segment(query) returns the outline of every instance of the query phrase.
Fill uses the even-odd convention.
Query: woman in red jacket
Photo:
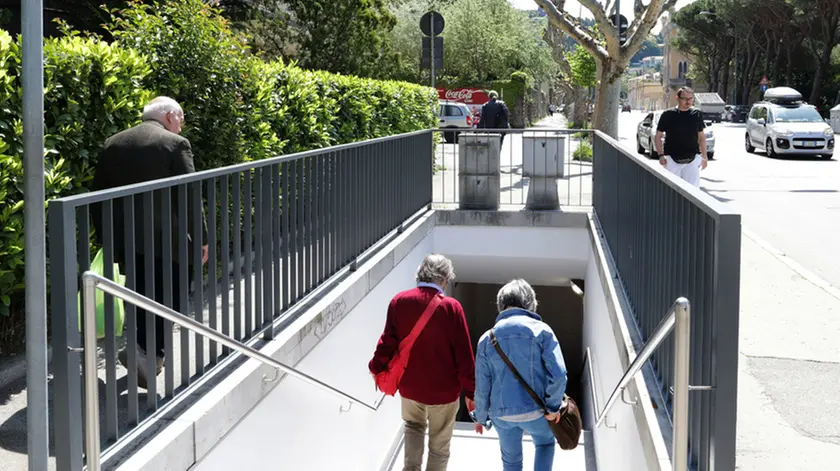
[[[465,391],[468,407],[472,405],[475,387],[474,374],[475,365],[472,346],[463,309],[458,301],[450,297],[444,297],[413,345],[405,371],[398,386],[402,404],[402,417],[405,422],[405,454],[404,471],[421,471],[427,423],[430,432],[427,471],[443,471],[447,468],[450,444],[458,410],[461,391]],[[384,371],[402,339],[406,338],[431,301],[440,294],[455,277],[451,261],[440,254],[431,254],[424,259],[417,271],[415,288],[398,293],[389,304],[385,328],[368,367],[373,376]]]

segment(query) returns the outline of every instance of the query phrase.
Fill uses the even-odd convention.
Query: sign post
[[[439,37],[443,30],[445,25],[443,17],[437,12],[433,11],[429,11],[422,16],[420,20],[420,29],[423,34],[422,43],[421,69],[430,68],[431,86],[435,88],[435,71],[443,67],[443,37]]]
[[[767,77],[763,76],[760,82],[760,92],[765,92],[769,87],[770,83]]]
[[[48,419],[46,299],[46,261],[44,151],[43,44],[43,0],[24,0],[22,4],[22,50],[23,114],[22,118],[24,153],[24,217],[25,251],[26,368],[28,404],[27,411],[27,440],[28,470],[33,471],[46,471],[48,467],[49,424]]]

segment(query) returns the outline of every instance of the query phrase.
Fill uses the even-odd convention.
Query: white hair
[[[535,312],[538,305],[535,292],[531,286],[523,279],[516,279],[511,281],[502,287],[497,294],[497,308],[499,312],[512,308],[521,308],[530,311]]]
[[[416,275],[416,281],[419,282],[433,283],[439,285],[452,281],[455,277],[455,275],[452,263],[449,259],[439,254],[429,254],[423,261],[418,268]]]
[[[162,121],[168,113],[173,112],[179,115],[183,115],[183,111],[180,105],[174,99],[163,96],[153,98],[144,108],[142,118],[144,121],[149,120]]]

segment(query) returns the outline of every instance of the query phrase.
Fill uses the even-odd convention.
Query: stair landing
[[[451,444],[448,471],[455,471],[494,470],[502,468],[501,455],[498,440],[498,436],[495,429],[485,430],[483,435],[476,434],[471,423],[457,422]],[[589,432],[583,431],[579,445],[575,450],[567,451],[556,448],[553,470],[560,471],[596,471],[594,452]],[[530,436],[526,433],[523,438],[523,470],[533,470],[534,446]],[[404,445],[401,444],[388,471],[402,471],[404,459]],[[428,454],[428,441],[426,451]]]

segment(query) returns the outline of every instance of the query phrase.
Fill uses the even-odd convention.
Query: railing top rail
[[[460,127],[440,127],[432,129],[435,132],[453,132],[490,133],[520,134],[529,132],[540,133],[552,132],[563,133],[576,133],[580,132],[593,133],[596,131],[592,129],[566,128],[552,127],[507,128],[490,128]]]
[[[623,148],[615,139],[599,130],[595,131],[596,136],[604,140],[622,154],[669,186],[708,214],[716,219],[720,216],[731,215],[740,215],[740,213],[730,204],[719,201],[707,193],[693,186],[679,178],[670,178],[668,172],[659,166],[653,166],[649,165],[649,161]]]
[[[603,422],[607,414],[626,388],[630,382],[641,369],[645,363],[664,342],[668,335],[674,327],[676,322],[677,309],[687,309],[689,305],[689,301],[682,297],[676,299],[645,345],[628,367],[621,378],[608,399],[603,410],[598,413],[596,424],[596,429]]]
[[[157,190],[174,187],[226,175],[231,175],[241,172],[298,160],[304,158],[347,150],[367,145],[380,143],[429,133],[433,129],[425,129],[417,131],[361,141],[304,151],[292,154],[274,157],[257,161],[247,162],[183,175],[93,192],[85,193],[54,199],[50,203],[58,203],[74,207],[86,205]]]
[[[384,396],[381,392],[374,406],[369,404],[298,370],[274,359],[189,317],[183,315],[151,299],[91,271],[86,271],[83,275],[83,286],[88,289],[90,283],[94,289],[99,289],[117,298],[135,305],[164,318],[180,326],[219,343],[247,356],[320,388],[352,403],[358,404],[372,411],[376,411]]]

